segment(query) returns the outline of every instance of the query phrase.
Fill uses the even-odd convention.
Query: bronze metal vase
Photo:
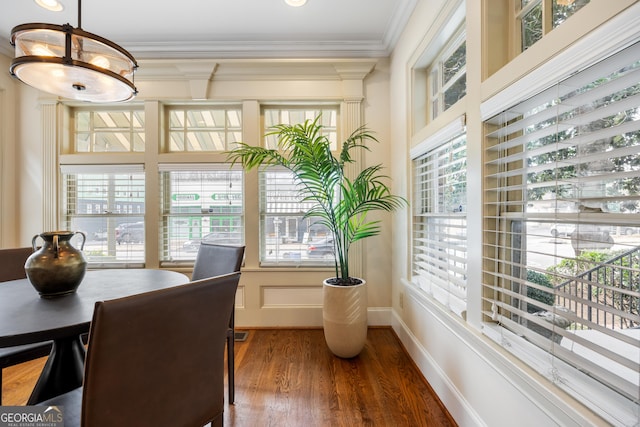
[[[33,236],[32,243],[34,253],[26,260],[25,269],[28,279],[42,297],[54,297],[66,295],[75,292],[82,281],[86,272],[87,262],[82,252],[87,237],[83,232],[63,231],[52,231]],[[82,238],[82,243],[79,250],[72,245],[70,241],[75,234],[80,234]],[[37,250],[36,243],[39,236],[44,242],[43,246]]]

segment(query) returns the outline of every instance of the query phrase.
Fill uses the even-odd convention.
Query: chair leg
[[[234,349],[235,333],[233,329],[230,329],[227,334],[227,360],[228,364],[227,368],[228,374],[228,394],[229,404],[234,404]]]
[[[0,368],[0,406],[2,406],[2,382],[3,380],[2,371],[4,369]]]

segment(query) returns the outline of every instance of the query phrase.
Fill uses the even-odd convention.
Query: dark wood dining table
[[[44,368],[36,384],[27,404],[32,405],[81,386],[83,376],[85,349],[81,336],[88,332],[96,302],[118,298],[183,284],[189,281],[188,275],[166,270],[144,269],[107,269],[101,270],[87,271],[76,293],[54,298],[41,298],[27,278],[2,283],[0,287],[0,347],[7,347],[53,340],[53,346]]]

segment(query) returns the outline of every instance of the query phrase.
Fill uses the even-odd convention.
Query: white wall
[[[412,134],[411,111],[411,68],[421,49],[429,45],[434,29],[458,2],[433,0],[420,0],[391,58],[391,138],[396,144],[392,153],[393,180],[397,188],[410,198],[411,179],[409,161],[409,149],[462,113],[466,114],[467,123],[468,185],[468,308],[466,321],[448,313],[409,283],[410,250],[408,246],[411,234],[410,215],[394,216],[393,257],[393,327],[414,360],[460,426],[568,426],[609,425],[588,408],[577,402],[482,335],[482,325],[480,285],[482,273],[482,126],[480,114],[480,103],[536,68],[543,62],[560,54],[573,43],[634,2],[630,1],[616,2],[615,10],[610,2],[594,0],[580,12],[531,48],[483,81],[482,65],[490,47],[483,43],[483,27],[482,16],[509,3],[495,0],[461,0],[460,4],[466,8],[467,54],[467,97],[433,122]]]
[[[16,183],[16,140],[15,112],[17,105],[15,91],[15,83],[8,72],[0,74],[0,184],[3,184],[0,196],[0,218],[2,218],[0,225],[0,247],[17,245],[17,229],[11,225],[15,223],[18,210],[15,203],[18,187],[10,184]],[[9,59],[0,54],[0,69],[8,70],[10,63]]]

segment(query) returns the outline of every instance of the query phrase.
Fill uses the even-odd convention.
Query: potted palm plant
[[[355,241],[380,234],[380,221],[366,218],[368,213],[378,210],[391,212],[405,205],[406,199],[393,195],[384,181],[386,177],[381,173],[382,165],[369,166],[361,170],[352,180],[345,173],[346,166],[355,162],[353,152],[361,149],[368,150],[367,141],[378,141],[365,126],[354,131],[343,143],[337,157],[332,153],[330,140],[322,132],[322,126],[318,118],[294,125],[282,124],[274,126],[266,136],[274,135],[278,138],[277,148],[271,149],[240,143],[227,155],[232,163],[240,163],[248,170],[261,166],[281,166],[292,173],[302,201],[311,204],[311,208],[305,213],[304,218],[311,218],[329,229],[333,237],[335,276],[323,282],[323,322],[325,338],[331,351],[339,357],[353,357],[360,353],[366,341],[367,323],[367,302],[365,280],[350,276],[349,261],[349,249]]]

